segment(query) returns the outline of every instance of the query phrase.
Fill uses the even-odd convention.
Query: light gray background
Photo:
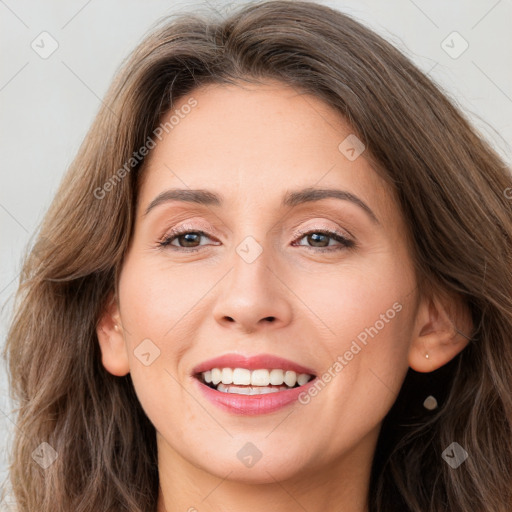
[[[77,150],[119,65],[155,22],[164,16],[184,9],[205,11],[211,9],[227,13],[240,3],[217,0],[189,2],[126,0],[75,0],[64,2],[56,0],[0,0],[0,42],[2,50],[0,65],[1,184],[0,189],[0,303],[4,308],[1,315],[0,344],[4,342],[19,271],[20,256],[50,203],[62,176]],[[401,49],[442,87],[470,117],[476,126],[510,164],[512,160],[511,142],[512,138],[512,0],[398,0],[336,1],[319,1],[352,15],[374,29]],[[8,396],[5,369],[2,361],[0,372],[0,480],[6,475],[5,452],[14,432],[12,405]],[[58,43],[58,48],[48,59],[42,59],[30,46],[46,30]],[[456,30],[469,45],[468,49],[455,60],[445,52],[441,43]],[[463,41],[457,37],[446,40],[453,53],[462,48]]]

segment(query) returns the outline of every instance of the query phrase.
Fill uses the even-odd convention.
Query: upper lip
[[[261,354],[250,356],[234,353],[228,354],[205,361],[197,365],[192,371],[193,375],[208,371],[214,368],[243,368],[251,370],[262,369],[278,369],[294,371],[298,374],[305,373],[315,376],[315,372],[309,368],[292,361],[270,354]]]

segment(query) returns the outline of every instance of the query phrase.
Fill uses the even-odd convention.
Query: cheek
[[[176,273],[167,272],[130,253],[125,261],[119,282],[120,310],[130,367],[130,372],[138,398],[147,415],[153,420],[162,410],[162,396],[177,396],[180,387],[178,383],[182,376],[178,376],[177,365],[181,354],[193,341],[193,337],[182,331],[187,324],[183,321],[188,310],[192,307],[193,301],[186,298],[186,289],[183,277]],[[172,416],[172,408],[166,410],[166,415]]]
[[[319,327],[312,332],[317,334],[312,358],[321,359],[323,374],[319,376],[326,384],[317,394],[323,398],[311,397],[311,405],[315,410],[311,417],[322,417],[322,408],[330,409],[335,417],[357,426],[354,437],[358,429],[365,429],[380,422],[395,400],[408,368],[408,353],[414,322],[415,279],[411,267],[402,260],[383,256],[379,265],[347,269],[342,272],[321,276],[315,276],[315,288],[307,288],[310,282],[304,283],[296,295],[308,297],[307,306],[315,315],[308,314]],[[325,425],[338,425],[338,422],[325,421]],[[338,433],[336,426],[330,434],[336,437]]]
[[[325,354],[322,374],[318,376],[319,382],[302,397],[300,402],[306,409],[301,419],[305,431],[315,432],[319,423],[323,429],[316,440],[322,446],[315,457],[317,463],[326,462],[330,454],[338,450],[346,450],[356,445],[377,429],[395,402],[408,369],[407,355],[411,324],[410,320],[411,310],[409,304],[395,301],[395,294],[373,294],[373,300],[360,303],[359,309],[353,308],[354,314],[350,316],[339,315],[334,327],[339,334],[336,339],[324,339]]]
[[[215,282],[215,278],[211,269],[204,272],[204,277],[198,278],[198,271],[186,266],[172,265],[163,258],[151,258],[145,255],[135,253],[126,259],[120,279],[119,289],[123,322],[129,332],[142,336],[151,338],[157,344],[164,344],[164,340],[173,339],[173,344],[179,342],[185,334],[183,330],[189,323],[186,318],[189,313],[200,307],[199,301],[212,287]]]
[[[302,300],[307,317],[315,324],[322,339],[322,343],[333,357],[350,349],[351,342],[357,339],[364,345],[366,340],[369,353],[385,349],[395,350],[395,345],[387,347],[387,337],[395,337],[404,329],[403,320],[412,314],[405,312],[405,305],[411,301],[415,287],[415,278],[410,266],[399,262],[385,253],[363,265],[343,265],[336,269],[328,269],[323,272],[300,276],[293,284],[293,290]],[[373,339],[377,340],[382,338],[382,342],[371,347],[369,341]]]

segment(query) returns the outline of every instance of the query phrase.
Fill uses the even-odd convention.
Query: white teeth
[[[221,383],[218,384],[217,390],[222,392],[234,394],[253,395],[264,394],[268,394],[277,392],[281,391],[285,391],[289,389],[287,386],[273,387],[275,388],[267,387],[238,387],[234,385],[227,386]]]
[[[270,385],[275,386],[287,385],[286,389],[292,388],[297,384],[301,386],[307,383],[313,376],[305,373],[299,374],[294,371],[285,371],[281,369],[273,369],[269,370],[265,369],[250,370],[242,368],[214,368],[201,374],[204,381],[215,386],[219,385],[220,391],[220,383],[225,387],[233,384],[236,386],[255,386],[275,390],[269,392],[274,392],[279,388],[269,388]],[[237,388],[244,391],[236,391],[244,394],[256,394],[246,392],[246,388]]]
[[[256,386],[268,386],[270,383],[270,373],[268,370],[264,369],[257,369],[259,370],[254,370],[251,375],[251,385]]]
[[[247,385],[251,384],[251,371],[247,369],[237,368],[233,370],[233,381],[232,379],[233,384],[240,385]]]
[[[220,369],[218,368],[213,368],[211,371],[212,384],[217,385],[222,379],[222,373]],[[204,378],[204,374],[203,372],[203,376]]]
[[[233,381],[233,370],[230,368],[223,368],[222,371],[222,383],[225,384],[231,384]]]
[[[282,385],[284,381],[284,371],[280,369],[272,369],[270,372],[270,384],[275,385]]]
[[[297,383],[301,386],[307,383],[310,379],[310,378],[309,374],[299,374],[297,378]]]
[[[295,371],[286,371],[284,381],[287,386],[291,387],[295,386],[295,385],[297,381],[297,375]]]

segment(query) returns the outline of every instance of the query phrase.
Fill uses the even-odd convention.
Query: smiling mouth
[[[279,369],[273,369],[269,370],[265,369],[251,370],[240,368],[213,368],[212,370],[199,373],[194,375],[201,383],[219,392],[244,395],[260,395],[280,392],[302,387],[315,378],[315,375],[307,374],[298,374],[293,371],[286,371]]]

